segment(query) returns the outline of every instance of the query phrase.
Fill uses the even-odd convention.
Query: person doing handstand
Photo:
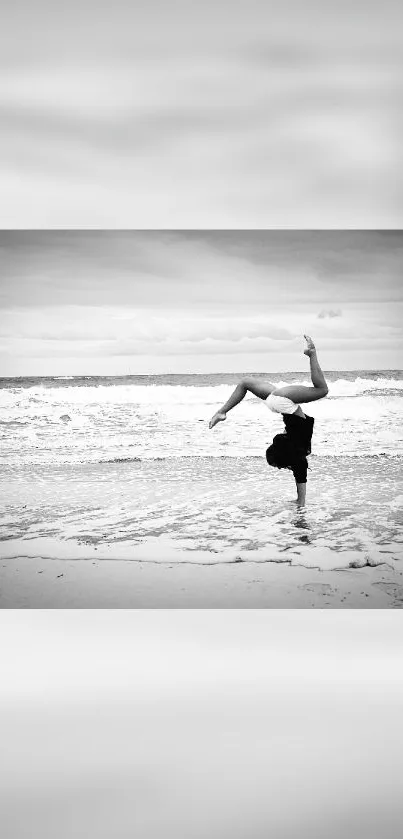
[[[230,397],[220,410],[215,413],[209,424],[210,429],[220,422],[226,420],[228,412],[243,400],[248,391],[266,402],[268,408],[274,412],[282,414],[285,426],[285,432],[274,437],[272,445],[266,450],[266,459],[269,465],[278,468],[286,468],[292,471],[296,482],[297,492],[297,503],[301,506],[305,504],[307,475],[307,457],[311,452],[311,442],[314,423],[314,419],[303,412],[299,403],[307,403],[324,398],[328,393],[328,387],[318,361],[315,345],[309,336],[304,335],[307,345],[304,353],[309,357],[312,387],[300,385],[289,385],[278,388],[274,385],[249,377],[243,377]]]

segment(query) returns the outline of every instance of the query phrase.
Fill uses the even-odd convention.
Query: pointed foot
[[[304,354],[308,356],[308,357],[312,355],[316,352],[316,349],[313,341],[311,337],[307,335],[303,335],[307,343],[307,346],[305,350],[304,349]]]
[[[217,412],[212,418],[209,423],[209,429],[211,429],[218,423],[227,419],[226,414],[222,412]]]

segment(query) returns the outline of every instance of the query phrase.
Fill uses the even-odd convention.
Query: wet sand
[[[25,556],[8,554],[0,560],[0,608],[224,608],[314,608],[318,609],[351,608],[403,608],[403,567],[399,561],[394,564],[325,570],[303,565],[300,558],[299,563],[250,561],[209,564],[198,562],[196,557],[187,562],[153,561],[150,551],[146,561],[97,556],[96,549],[82,548],[86,555],[77,557],[67,542],[64,549],[72,554],[57,558],[46,555]]]

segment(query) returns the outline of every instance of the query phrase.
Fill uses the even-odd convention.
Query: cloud
[[[239,231],[66,231],[4,232],[0,236],[3,282],[0,288],[0,301],[3,306],[51,307],[56,305],[73,306],[129,306],[136,309],[152,308],[208,310],[212,315],[243,307],[245,312],[265,310],[269,313],[272,306],[290,308],[289,302],[300,305],[319,301],[332,307],[335,295],[334,285],[343,282],[343,301],[370,301],[402,297],[403,236],[399,231],[393,233],[326,231]]]
[[[10,3],[3,16],[0,37],[0,95],[2,227],[206,228],[319,227],[401,227],[403,200],[394,175],[401,166],[400,82],[402,55],[396,8],[390,1],[367,10],[366,21],[343,4],[335,8],[315,2],[272,6],[262,1],[190,4],[184,2],[114,3],[72,2],[66,9],[44,2],[21,1],[14,10]]]
[[[326,310],[321,310],[318,315],[317,317],[320,319],[341,317],[342,313],[340,309],[330,309]]]
[[[319,347],[327,348],[327,365],[353,339],[357,353],[374,347],[374,334],[391,357],[385,366],[394,367],[399,353],[403,299],[403,233],[360,231],[3,231],[0,235],[0,251],[2,267],[0,327],[5,368],[11,370],[14,358],[30,365],[33,358],[40,358],[51,365],[64,362],[63,373],[68,372],[68,363],[84,366],[84,358],[99,362],[100,371],[117,372],[122,358],[159,359],[158,370],[167,359],[185,359],[211,358],[211,370],[236,358],[239,370],[265,364],[263,359],[276,356],[276,364],[297,364],[303,345],[303,333],[312,334]],[[365,264],[371,264],[371,276],[366,273]]]
[[[170,340],[160,343],[143,343],[135,341],[116,342],[113,348],[109,350],[110,354],[120,356],[130,356],[150,354],[154,356],[179,355],[188,356],[196,353],[200,355],[220,355],[224,354],[235,355],[240,354],[277,353],[284,349],[284,344],[280,345],[273,339],[261,337],[252,338],[246,337],[240,337],[235,340],[214,339],[207,336],[196,341],[185,338],[175,341]]]

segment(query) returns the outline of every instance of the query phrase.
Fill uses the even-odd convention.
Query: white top
[[[267,399],[265,403],[270,410],[276,413],[285,414],[291,414],[298,410],[299,405],[295,403],[291,400],[285,397],[278,395],[270,394]]]

